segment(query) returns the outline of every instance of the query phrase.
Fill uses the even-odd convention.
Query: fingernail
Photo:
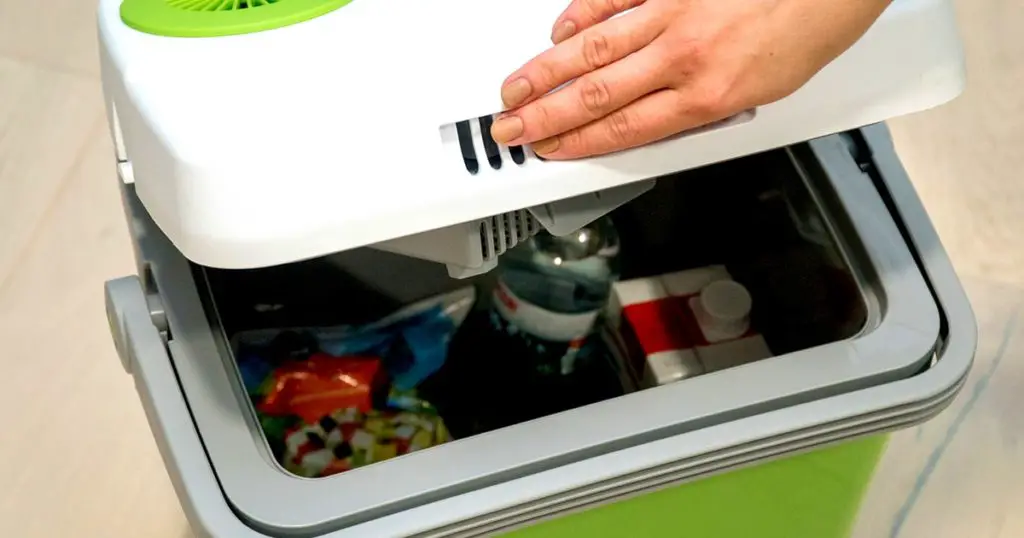
[[[534,152],[541,155],[546,154],[550,154],[558,150],[560,143],[558,137],[554,137],[538,141],[531,145]]]
[[[556,26],[552,32],[551,39],[553,43],[557,44],[571,37],[576,31],[576,25],[571,21],[564,21]]]
[[[503,102],[506,108],[513,108],[519,105],[529,97],[532,91],[529,81],[524,78],[519,78],[503,86],[501,94]]]
[[[505,116],[498,119],[491,125],[491,136],[497,142],[503,144],[507,144],[523,135],[524,129],[522,120],[516,116]]]

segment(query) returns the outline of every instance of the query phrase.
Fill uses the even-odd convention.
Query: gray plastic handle
[[[177,382],[166,382],[176,378],[165,344],[157,328],[152,322],[144,291],[138,276],[128,276],[105,283],[106,306],[117,351],[126,370],[132,374],[143,407],[175,491],[193,531],[198,537],[221,538],[260,538],[265,536],[244,525],[234,514],[224,497],[207,458],[187,405]]]

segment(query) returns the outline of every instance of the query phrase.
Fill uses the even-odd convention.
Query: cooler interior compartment
[[[850,229],[828,201],[836,196],[822,183],[813,186],[792,150],[776,150],[659,179],[656,188],[610,215],[621,237],[622,282],[714,273],[741,283],[753,298],[749,332],[758,339],[756,356],[741,356],[750,350],[710,345],[696,353],[701,375],[856,337],[869,323],[871,304],[879,304],[877,280],[869,265],[853,268],[861,248],[854,237],[840,237]],[[221,270],[192,265],[214,327],[236,361],[264,353],[283,353],[301,360],[309,356],[318,334],[340,327],[370,324],[414,302],[471,287],[476,292],[473,307],[452,336],[443,367],[416,387],[418,395],[436,408],[451,439],[459,440],[655,387],[641,344],[626,341],[607,318],[599,321],[598,352],[579,362],[573,374],[537,376],[524,356],[527,350],[498,339],[489,319],[496,272],[465,280],[450,279],[443,265],[365,248],[292,264],[256,270]],[[282,424],[280,417],[258,411],[265,394],[253,394],[254,381],[238,378],[266,435],[267,447],[277,461],[292,460],[300,451],[339,446],[327,439],[338,426],[333,418],[325,427],[302,433],[304,420],[292,416]],[[314,436],[312,448],[289,447],[298,434]]]

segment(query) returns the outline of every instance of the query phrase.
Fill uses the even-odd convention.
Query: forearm
[[[776,98],[784,97],[792,88],[785,86],[786,81],[807,79],[844,52],[860,39],[891,3],[892,0],[777,0],[767,16],[768,22],[763,34],[767,37],[760,52],[763,61],[780,60],[771,62],[780,70],[771,80],[780,86],[776,89],[765,86],[764,91]],[[760,81],[756,83],[771,85],[769,81]]]

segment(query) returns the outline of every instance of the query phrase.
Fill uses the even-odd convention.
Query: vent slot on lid
[[[513,165],[520,166],[525,165],[534,155],[522,146],[503,146],[497,143],[491,135],[490,131],[494,121],[495,115],[490,115],[461,121],[454,123],[462,159],[466,170],[472,175],[478,174],[482,167],[481,161],[485,161],[492,170],[499,171],[505,167]]]
[[[544,159],[533,153],[529,148],[521,146],[502,146],[493,139],[490,132],[497,115],[489,115],[460,121],[453,124],[465,170],[472,175],[478,175],[486,170],[485,166],[495,171],[507,170],[511,166],[523,166],[529,161],[544,162]],[[746,123],[754,119],[756,115],[756,110],[748,110],[722,120],[678,134],[673,139],[689,137],[713,131],[732,127]],[[451,145],[450,134],[446,136],[442,134],[442,141]],[[441,127],[443,133],[452,127],[452,123]]]
[[[491,217],[480,222],[480,242],[484,261],[489,261],[494,259],[515,247],[527,239],[537,234],[542,228],[540,223],[526,210],[519,210]]]
[[[503,225],[504,221],[500,216],[491,216],[491,228],[493,239],[494,248],[499,255],[505,252],[507,247],[507,244],[505,240],[504,227]]]

